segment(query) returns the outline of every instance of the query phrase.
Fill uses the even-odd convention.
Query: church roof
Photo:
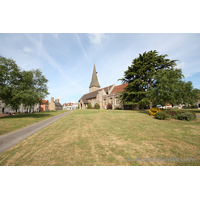
[[[97,90],[83,95],[80,99],[82,99],[84,103],[88,103],[87,99],[88,100],[89,99],[96,98],[97,95],[99,91],[103,90],[104,89],[106,93],[107,91],[108,93],[108,88],[110,88],[114,85],[109,85],[111,86],[108,86],[104,88],[102,88]]]
[[[129,85],[126,83],[118,86],[115,86],[112,91],[111,94],[114,94],[125,91],[125,89],[123,89]]]
[[[98,81],[96,69],[94,64],[93,72],[92,77],[92,78],[89,88],[94,87],[99,87],[100,88],[99,82]]]

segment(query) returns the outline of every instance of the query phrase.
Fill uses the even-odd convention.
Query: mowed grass
[[[20,115],[20,114],[9,116],[4,117],[0,117],[0,135],[2,135],[16,130],[30,125],[41,121],[46,119],[63,113],[67,111],[59,110],[61,111],[57,111],[43,112],[30,114]]]
[[[167,166],[172,165],[200,165],[200,119],[191,122],[183,121],[167,121],[157,120],[149,116],[147,112],[143,111],[103,110],[76,110],[60,119],[14,146],[10,149],[0,154],[0,165],[41,166],[91,166],[95,165],[102,166],[114,166],[118,165],[123,166],[138,165],[163,165]],[[182,159],[182,161],[167,160],[163,161],[155,160],[160,158],[167,159]],[[151,161],[134,161],[129,159],[145,159],[155,159]],[[189,159],[184,162],[183,159]],[[193,160],[190,160],[191,156]]]

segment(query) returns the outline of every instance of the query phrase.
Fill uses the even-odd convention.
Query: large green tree
[[[23,103],[24,107],[28,106],[32,107],[36,104],[41,102],[49,93],[48,94],[48,89],[46,84],[48,81],[42,74],[42,73],[39,69],[27,71],[22,71],[17,65],[14,60],[5,58],[5,57],[0,56],[0,99],[4,102],[6,106],[10,106],[15,109],[17,110],[20,104]]]
[[[198,102],[199,97],[198,93],[198,89],[194,89],[191,82],[190,81],[186,82],[181,79],[184,77],[181,69],[172,68],[170,69],[166,69],[160,70],[153,76],[154,82],[154,87],[151,87],[147,94],[148,98],[153,100],[153,104],[157,105],[158,104],[162,105],[163,106],[167,106],[167,102],[173,105],[185,104],[187,103],[192,105]]]
[[[181,87],[182,83],[182,79],[183,75],[181,69],[176,69],[170,68],[172,69],[166,69],[158,71],[153,77],[154,81],[154,87],[151,87],[148,92],[146,96],[150,99],[152,99],[154,105],[155,105],[159,104],[163,106],[167,106],[167,103],[169,103],[173,105],[177,105],[181,103],[182,103],[182,89]]]
[[[168,56],[167,54],[163,55],[159,55],[157,51],[155,49],[154,51],[144,52],[143,54],[139,54],[139,57],[135,58],[132,63],[133,64],[127,68],[129,69],[124,72],[124,77],[118,80],[120,80],[124,83],[128,83],[128,86],[126,87],[126,91],[124,92],[120,95],[120,99],[126,104],[141,105],[150,104],[150,108],[152,103],[152,102],[147,96],[147,91],[152,87],[154,87],[154,82],[153,77],[156,73],[158,71],[164,69],[169,69],[175,66],[176,66],[176,61],[178,60],[172,60],[165,58]]]
[[[8,59],[4,57],[0,56],[0,99],[4,102],[6,106],[11,106],[15,109],[17,109],[21,103],[21,97],[20,97],[17,95],[19,90],[20,90],[19,85],[21,78],[21,73],[20,69],[17,65],[14,60],[10,58]]]

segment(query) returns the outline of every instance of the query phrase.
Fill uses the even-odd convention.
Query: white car
[[[157,105],[156,107],[160,108],[164,108],[160,105]]]

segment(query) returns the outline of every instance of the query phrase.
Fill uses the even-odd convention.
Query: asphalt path
[[[1,153],[6,150],[10,148],[19,142],[23,140],[33,134],[37,132],[47,126],[61,118],[66,115],[72,112],[73,111],[69,111],[69,112],[64,113],[47,119],[29,126],[6,134],[1,136],[0,137],[0,153]]]

